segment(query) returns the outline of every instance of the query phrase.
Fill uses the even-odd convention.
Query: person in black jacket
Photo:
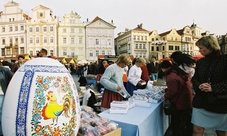
[[[215,130],[218,136],[226,136],[227,126],[227,99],[222,103],[218,103],[212,102],[210,98],[218,95],[223,97],[227,95],[227,55],[222,55],[218,42],[216,37],[212,36],[205,36],[200,39],[196,42],[196,46],[199,48],[199,52],[205,57],[196,62],[195,73],[192,79],[193,88],[195,93],[193,100],[192,123],[194,124],[194,129],[193,136],[203,136],[204,128],[208,129]]]
[[[147,67],[150,77],[151,80],[153,81],[157,81],[158,77],[159,67],[159,63],[157,63],[156,58],[155,56],[152,56],[151,61],[152,62],[148,63]]]

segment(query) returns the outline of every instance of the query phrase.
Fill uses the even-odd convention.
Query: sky
[[[210,31],[211,34],[222,35],[227,34],[227,7],[226,9],[227,1],[225,0],[13,0],[20,4],[20,8],[25,13],[32,17],[32,9],[39,5],[45,6],[49,8],[53,11],[53,15],[59,16],[60,21],[64,15],[69,13],[72,11],[78,13],[81,17],[81,21],[86,21],[87,19],[91,21],[97,16],[110,23],[112,19],[116,28],[114,32],[116,37],[119,32],[124,32],[125,28],[132,29],[136,28],[139,24],[143,23],[143,29],[150,31],[157,30],[159,34],[170,30],[174,28],[178,30],[186,26],[191,26],[194,22],[198,27],[203,28],[201,32]],[[4,10],[4,5],[11,0],[0,0],[0,11]]]

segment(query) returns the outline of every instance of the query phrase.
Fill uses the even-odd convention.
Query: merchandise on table
[[[127,110],[135,106],[135,104],[131,102],[127,101],[113,101],[112,103],[111,101],[110,107],[111,105],[110,112],[111,113],[126,113],[129,111]]]
[[[96,136],[105,135],[119,128],[117,123],[114,122],[109,120],[109,119],[102,118],[96,114],[91,107],[85,106],[81,106],[81,119],[79,131],[79,135],[88,136]]]
[[[145,89],[139,89],[133,92],[133,94],[132,98],[133,102],[142,102],[153,103],[157,103],[161,101],[163,97],[164,94],[161,91],[165,88],[167,87],[165,86],[158,86],[148,85],[150,86],[148,89],[148,87]]]

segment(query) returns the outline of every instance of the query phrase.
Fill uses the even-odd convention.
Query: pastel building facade
[[[31,18],[27,15],[19,8],[19,4],[13,1],[9,1],[11,2],[7,2],[4,6],[4,10],[2,11],[0,11],[0,57],[4,57],[11,58],[15,57],[18,54],[23,54],[27,52],[26,46],[27,44],[26,21],[30,20]]]
[[[53,16],[53,13],[51,9],[42,5],[40,5],[32,9],[32,19],[27,21],[27,53],[32,56],[36,56],[36,54],[41,50],[39,49],[43,48],[47,49],[48,53],[48,56],[57,56],[58,51],[57,50],[58,42],[57,44],[58,24],[58,20],[56,16]]]
[[[118,33],[118,35],[115,39],[115,47],[117,55],[124,53],[126,53],[130,55],[134,55],[134,57],[141,57],[148,58],[149,52],[149,31],[144,29],[143,28],[143,24],[140,24],[135,28],[131,30],[126,28],[125,31],[126,32],[122,32]]]
[[[86,59],[89,61],[95,61],[98,59],[98,55],[115,55],[114,46],[114,29],[116,28],[113,23],[113,21],[110,22],[112,23],[109,23],[102,19],[97,16],[97,17],[90,22],[87,19],[87,25],[85,26],[86,32]]]
[[[74,58],[78,60],[86,59],[85,50],[86,52],[85,41],[85,23],[80,20],[82,18],[75,12],[70,12],[70,13],[64,16],[63,15],[63,19],[60,23],[59,21],[58,34],[58,56],[61,57],[65,57]]]

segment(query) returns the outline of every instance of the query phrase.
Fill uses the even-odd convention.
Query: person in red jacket
[[[171,119],[172,135],[175,136],[186,136],[190,135],[191,136],[192,134],[191,126],[187,126],[189,125],[187,124],[189,115],[192,108],[192,90],[190,81],[189,74],[175,65],[173,65],[167,60],[166,60],[161,63],[161,69],[166,77],[166,82],[167,88],[163,90],[164,94],[164,98],[165,100],[169,100],[172,104],[174,104],[176,109],[176,113],[172,115],[171,114]]]
[[[141,79],[147,82],[149,81],[149,74],[146,64],[141,67],[142,72]]]

